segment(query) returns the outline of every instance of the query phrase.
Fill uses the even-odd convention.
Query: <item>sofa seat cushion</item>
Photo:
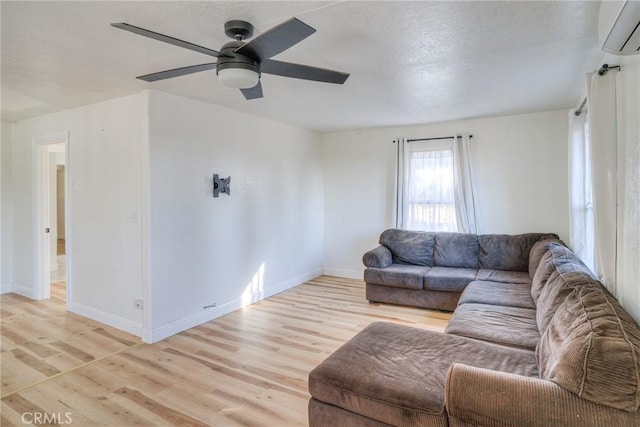
[[[459,300],[459,304],[471,303],[495,305],[498,306],[517,307],[531,309],[535,309],[535,305],[531,296],[530,285],[519,283],[505,283],[486,281],[473,281],[466,287]]]
[[[420,289],[409,289],[366,283],[366,299],[372,303],[387,303],[441,310],[454,311],[457,305],[460,294],[459,292],[427,291]]]
[[[521,349],[510,348],[451,335],[400,325],[376,322],[371,324],[327,358],[309,374],[309,390],[312,397],[318,400],[381,422],[393,425],[447,425],[447,417],[444,407],[444,395],[447,372],[453,363],[463,363],[468,365],[526,376],[538,376],[534,352]]]
[[[476,279],[476,274],[477,270],[464,268],[442,267],[434,267],[429,270],[425,276],[424,285],[424,289],[446,291],[461,292],[472,281]]]
[[[537,327],[535,310],[531,309],[483,304],[466,303],[458,306],[444,331],[447,333],[492,342],[499,344],[532,350],[536,349],[540,336]]]
[[[477,275],[477,280],[509,283],[528,284],[532,283],[527,272],[508,271],[503,270],[487,269],[479,269]]]
[[[397,264],[393,264],[386,268],[366,268],[364,274],[364,279],[366,283],[410,289],[423,289],[424,277],[429,272],[430,267],[411,265]]]

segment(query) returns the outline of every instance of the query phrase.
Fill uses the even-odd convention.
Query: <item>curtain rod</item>
[[[616,69],[621,70],[621,67],[618,65],[611,65],[611,66],[605,63],[601,67],[598,71],[598,74],[602,76],[602,75],[606,75],[608,71],[612,69]]]
[[[582,113],[587,101],[587,100],[586,96],[584,99],[577,110],[574,112],[575,116],[580,116]]]
[[[607,74],[609,70],[614,69],[621,70],[621,67],[618,65],[610,65],[606,63],[602,65],[598,71],[598,75],[602,76]],[[575,116],[580,116],[582,113],[586,104],[587,100],[586,96],[579,107],[575,112]]]
[[[441,140],[452,139],[455,137],[451,136],[448,136],[444,137],[440,137],[426,138],[412,139],[408,139],[407,142],[417,142],[422,141]],[[461,138],[461,136],[456,135],[455,138]],[[469,138],[473,138],[473,135],[469,135]]]

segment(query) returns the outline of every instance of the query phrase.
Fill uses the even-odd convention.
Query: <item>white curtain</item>
[[[591,156],[594,218],[595,244],[595,257],[596,271],[600,279],[615,296],[615,289],[617,254],[617,138],[616,105],[616,70],[611,70],[606,74],[601,76],[596,72],[588,74],[587,79],[588,95],[587,93],[588,107],[589,135]]]
[[[397,138],[394,142],[396,150],[395,157],[396,161],[395,170],[395,184],[393,218],[392,217],[393,227],[404,230],[406,222],[406,199],[407,201],[406,193],[408,170],[408,161],[409,153],[408,144],[405,138]]]
[[[410,158],[410,169],[407,194],[408,196],[406,228],[416,230],[439,231],[457,231],[455,216],[455,208],[453,176],[453,154],[451,148],[417,151],[411,151]]]
[[[393,226],[397,228],[433,231],[455,231],[476,233],[476,216],[472,180],[472,168],[469,150],[469,135],[431,140],[410,142],[400,137],[394,141],[396,150],[395,191],[394,195]]]
[[[578,117],[574,108],[569,113],[569,192],[570,214],[570,245],[573,250],[585,263],[592,271],[596,271],[594,260],[594,241],[592,193],[591,161],[589,141],[587,127],[587,114],[584,110]]]
[[[472,182],[472,165],[469,147],[470,136],[466,133],[461,136],[453,138],[453,165],[455,208],[458,232],[477,233],[476,214],[475,197]]]

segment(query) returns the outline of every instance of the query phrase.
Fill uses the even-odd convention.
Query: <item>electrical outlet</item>
[[[135,300],[134,300],[133,304],[136,309],[142,310],[143,308],[143,301],[139,299]]]

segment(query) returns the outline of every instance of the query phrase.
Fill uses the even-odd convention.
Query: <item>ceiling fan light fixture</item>
[[[292,18],[247,41],[253,34],[253,26],[246,21],[234,20],[225,23],[225,34],[234,40],[224,44],[219,51],[214,50],[166,35],[125,23],[111,23],[113,27],[156,40],[217,58],[217,62],[187,66],[139,76],[137,78],[147,82],[151,82],[191,74],[216,68],[219,82],[228,87],[241,89],[242,94],[247,100],[263,98],[262,85],[260,81],[261,73],[299,79],[338,84],[343,84],[350,74],[316,67],[274,60],[270,58],[292,47],[313,34],[316,30],[296,18]]]
[[[260,73],[254,70],[243,68],[225,68],[218,70],[218,79],[223,85],[234,88],[244,89],[253,88],[259,83]]]

